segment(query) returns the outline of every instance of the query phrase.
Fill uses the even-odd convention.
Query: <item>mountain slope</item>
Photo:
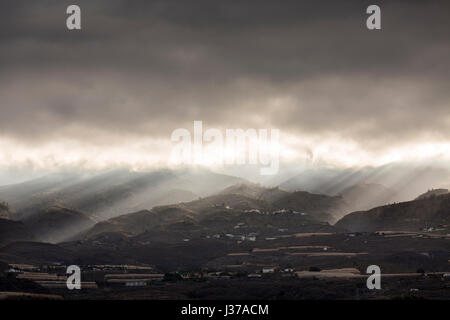
[[[80,232],[87,229],[95,224],[95,221],[83,213],[66,208],[58,207],[51,207],[37,213],[32,216],[25,219],[23,221],[36,237],[39,241],[55,243],[68,240]]]
[[[217,203],[223,203],[233,208],[257,209],[261,210],[276,211],[287,209],[292,211],[296,211],[300,213],[305,213],[311,218],[320,221],[334,222],[345,214],[349,212],[349,204],[340,196],[331,196],[320,194],[315,194],[303,191],[291,192],[286,191],[279,188],[267,188],[252,184],[238,184],[225,189],[219,195],[226,197],[226,201],[219,198],[213,199]],[[239,197],[245,197],[247,206],[238,206],[230,201],[232,196]],[[248,199],[254,199],[250,202]],[[205,199],[210,199],[211,197]]]
[[[415,200],[419,200],[428,198],[436,196],[444,195],[449,193],[449,190],[447,189],[432,189],[418,196]]]
[[[236,184],[224,189],[217,194],[236,194],[244,196],[255,199],[269,202],[273,202],[289,194],[289,192],[283,190],[277,187],[271,188],[267,188],[263,187],[258,184],[244,183]]]
[[[376,167],[372,167],[341,169],[318,168],[305,170],[280,184],[280,188],[290,191],[302,190],[317,193],[331,195],[339,195],[347,189],[355,185],[366,184],[380,184],[386,187],[392,191],[390,202],[408,201],[413,199],[425,189],[437,186],[447,186],[450,181],[450,171],[448,167],[440,165],[414,164],[399,164],[394,163]],[[380,203],[376,205],[381,205],[384,203]]]
[[[340,194],[346,201],[349,204],[351,211],[355,211],[368,210],[380,206],[388,204],[392,199],[394,191],[380,184],[370,183],[359,183],[361,184],[356,184],[345,189]]]
[[[450,194],[423,199],[411,201],[379,207],[366,211],[355,212],[347,215],[337,222],[335,226],[343,228],[352,231],[366,231],[371,232],[379,230],[393,230],[418,231],[425,228],[442,226],[450,224]]]
[[[102,233],[119,232],[128,235],[137,235],[151,230],[167,223],[174,223],[180,219],[191,217],[191,212],[185,209],[175,206],[169,206],[162,208],[158,208],[154,211],[143,210],[138,212],[123,215],[97,223],[86,233],[86,237],[89,238]]]
[[[88,173],[51,175],[46,177],[15,185],[0,187],[0,198],[10,203],[17,211],[14,219],[19,220],[29,217],[49,207],[56,206],[72,208],[90,215],[95,215],[98,220],[106,219],[120,215],[124,213],[148,209],[154,206],[193,200],[201,196],[209,195],[219,191],[231,185],[245,181],[239,178],[215,173],[205,170],[159,170],[147,172],[136,172],[128,170],[113,170],[108,172],[98,173]]]
[[[0,202],[0,218],[3,219],[8,219],[10,218],[9,205],[5,202]]]
[[[72,252],[57,245],[45,243],[24,241],[11,243],[4,247],[0,248],[0,260],[6,261],[10,263],[43,264],[50,263],[71,262],[75,260],[73,252]]]
[[[338,196],[330,196],[319,194],[314,194],[303,191],[298,191],[296,192],[290,193],[273,202],[274,206],[281,209],[289,209],[308,214],[311,217],[317,220],[322,221],[333,222],[344,215],[347,211],[346,209],[348,206],[342,197]]]
[[[241,183],[229,187],[214,195],[189,202],[170,205],[153,207],[151,211],[145,210],[127,214],[104,221],[98,223],[87,232],[85,238],[91,238],[103,233],[119,233],[129,236],[135,236],[144,233],[149,233],[148,237],[154,241],[163,236],[170,242],[170,238],[189,238],[207,234],[211,235],[226,232],[230,233],[244,225],[246,232],[264,233],[272,229],[297,228],[298,233],[302,230],[317,230],[322,229],[326,221],[332,221],[335,214],[343,214],[340,210],[345,204],[341,197],[332,197],[301,192],[290,193],[276,188],[265,188],[258,185]]]
[[[0,219],[0,246],[3,246],[12,242],[17,241],[24,241],[33,240],[33,236],[29,229],[21,222],[14,221],[6,219]]]

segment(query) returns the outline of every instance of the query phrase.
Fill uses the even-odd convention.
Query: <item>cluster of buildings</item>
[[[148,266],[124,265],[86,265],[81,268],[85,272],[92,274],[87,278],[93,279],[94,277],[97,281],[84,281],[82,276],[81,289],[97,289],[99,285],[104,286],[124,286],[128,287],[135,286],[145,286],[152,282],[162,281],[165,274],[155,273],[152,267]],[[51,288],[67,288],[67,266],[58,263],[58,264],[36,266],[28,264],[9,264],[10,268],[6,271],[15,275],[16,279],[23,279],[30,280],[44,287]]]
[[[287,213],[292,214],[297,214],[306,215],[308,214],[304,212],[300,212],[290,209],[288,209],[284,208],[273,211],[263,210],[253,208],[251,209],[250,209],[242,210],[247,213],[253,213],[269,215],[272,214],[272,215],[279,214]],[[223,204],[214,204],[210,206],[213,208],[223,208],[228,210],[232,210],[233,208],[227,205]]]
[[[237,235],[229,233],[224,234],[220,234],[208,235],[205,237],[208,239],[217,239],[226,238],[240,242],[245,241],[256,241],[256,239],[257,233],[251,232],[251,233],[244,235]]]
[[[138,287],[146,286],[153,282],[159,282],[164,280],[164,274],[156,273],[152,273],[122,274],[115,273],[113,274],[106,274],[104,277],[104,281],[106,285],[113,286]]]
[[[32,281],[44,287],[51,288],[67,288],[67,275],[64,273],[51,273],[43,271],[45,270],[54,270],[54,267],[62,267],[59,265],[55,266],[36,266],[24,264],[12,264],[8,272],[15,274],[17,279],[24,279]],[[82,288],[87,289],[94,289],[98,288],[96,282],[90,281],[81,282]]]
[[[280,209],[273,211],[264,211],[257,209],[252,209],[244,210],[244,212],[249,213],[253,213],[269,215],[273,215],[286,213],[291,214],[299,214],[303,216],[308,214],[304,212],[301,213],[297,211],[290,209],[282,208],[284,209]]]

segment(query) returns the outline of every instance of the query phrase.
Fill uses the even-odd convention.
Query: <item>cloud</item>
[[[77,1],[82,10],[82,32],[71,32],[65,29],[65,8],[71,3],[64,1],[6,1],[0,4],[0,124],[0,139],[12,141],[26,148],[73,141],[81,155],[96,147],[99,152],[152,140],[154,145],[168,140],[172,131],[180,127],[191,128],[193,120],[203,120],[207,126],[222,128],[255,128],[276,127],[299,141],[309,141],[304,147],[309,152],[322,143],[341,143],[345,151],[350,144],[359,152],[382,157],[390,150],[415,144],[446,142],[450,136],[449,43],[448,1],[382,1],[382,31],[370,31],[365,28],[365,9],[369,3],[358,1],[309,1],[132,1]]]

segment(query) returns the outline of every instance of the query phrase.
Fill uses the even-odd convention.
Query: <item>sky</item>
[[[349,167],[384,164],[397,161],[445,161],[450,159],[450,25],[448,1],[241,1],[125,1],[121,0],[87,1],[44,1],[1,0],[0,6],[0,170],[13,174],[22,168],[49,169],[73,165],[92,168],[126,165],[141,168],[166,165],[173,146],[170,134],[179,127],[192,131],[194,120],[202,121],[205,128],[216,128],[223,131],[231,128],[280,129],[281,160],[292,165],[309,164]],[[82,30],[69,31],[66,27],[66,9],[72,3],[81,7]],[[381,7],[381,30],[368,30],[366,9],[372,3]]]

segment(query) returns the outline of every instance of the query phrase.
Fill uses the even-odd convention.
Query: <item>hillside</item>
[[[171,205],[154,207],[151,211],[145,210],[127,214],[98,223],[87,232],[85,238],[89,239],[103,233],[119,233],[130,236],[134,236],[147,233],[147,238],[156,241],[164,238],[166,242],[180,241],[184,238],[190,238],[225,233],[234,234],[238,231],[247,234],[252,233],[269,236],[279,229],[314,232],[321,230],[327,225],[326,221],[331,220],[344,203],[340,197],[332,197],[301,192],[291,193],[275,188],[264,188],[258,185],[238,184],[227,188],[217,194],[190,202]]]
[[[360,183],[351,186],[343,190],[340,194],[350,206],[349,210],[354,211],[369,210],[369,209],[390,203],[395,192],[389,188],[386,187],[380,184],[372,183]]]
[[[415,200],[419,200],[428,198],[436,196],[444,195],[449,193],[449,190],[447,189],[432,189],[418,196]]]
[[[72,252],[57,245],[35,242],[21,241],[19,242],[15,242],[1,248],[0,249],[0,260],[9,262],[10,263],[30,263],[39,264],[50,263],[71,262],[75,260]]]
[[[8,219],[10,218],[9,205],[5,202],[0,202],[0,218],[3,219]]]
[[[349,211],[349,206],[341,196],[329,196],[321,194],[314,194],[302,191],[290,192],[277,188],[266,188],[259,185],[251,184],[238,184],[225,189],[215,195],[199,200],[184,204],[187,208],[197,211],[203,211],[211,207],[218,206],[229,207],[233,209],[246,210],[258,210],[266,212],[274,212],[287,210],[304,214],[310,218],[318,221],[331,222],[335,221]]]
[[[289,192],[281,189],[277,187],[273,188],[265,188],[258,184],[244,183],[240,183],[242,184],[237,184],[224,189],[218,194],[236,194],[244,196],[255,199],[269,202],[273,202],[289,194]]]
[[[342,197],[338,196],[330,196],[319,194],[314,194],[303,191],[296,191],[298,192],[289,193],[273,202],[273,206],[282,209],[289,209],[306,214],[312,218],[321,221],[333,222],[337,220],[348,212],[348,205]]]
[[[164,268],[185,265],[189,266],[202,264],[211,259],[222,256],[233,250],[248,250],[255,246],[263,246],[269,244],[276,239],[294,239],[298,233],[320,233],[330,234],[341,230],[326,223],[311,220],[306,216],[293,213],[263,214],[251,211],[227,209],[222,207],[212,208],[206,213],[200,214],[174,206],[169,206],[162,208],[155,208],[151,211],[143,211],[129,214],[102,222],[93,227],[82,240],[65,243],[60,245],[77,253],[76,257],[84,262],[109,263],[136,263],[136,261],[152,264],[156,264]],[[165,219],[168,215],[172,215],[170,219]]]
[[[23,222],[31,231],[39,241],[55,243],[68,240],[80,232],[89,228],[95,224],[95,221],[85,214],[71,209],[59,207],[51,207],[24,219]]]
[[[375,208],[368,211],[364,211],[354,212],[345,216],[334,225],[352,231],[367,231],[371,232],[379,230],[394,230],[417,231],[432,228],[432,230],[441,228],[446,229],[450,223],[450,196],[449,194],[389,205]]]
[[[324,168],[306,169],[290,178],[280,184],[280,188],[290,191],[301,190],[316,193],[331,195],[339,195],[344,193],[346,189],[356,185],[371,184],[376,184],[384,186],[391,191],[389,202],[393,202],[408,201],[413,199],[425,189],[438,185],[446,185],[450,180],[450,170],[445,166],[436,165],[432,166],[424,164],[416,164],[404,165],[392,163],[377,167],[351,168],[342,169],[332,168]],[[384,201],[375,205],[378,206],[386,204]]]
[[[253,209],[262,210],[266,211],[272,209],[271,204],[263,200],[257,199],[243,195],[233,193],[231,194],[218,194],[203,198],[193,201],[186,203],[179,204],[190,210],[200,213],[206,213],[213,208],[221,207],[226,208],[228,207],[232,209],[239,210],[249,210]]]
[[[12,242],[17,241],[24,241],[33,240],[33,236],[29,229],[21,222],[14,221],[6,219],[0,219],[0,246],[3,246]]]
[[[170,207],[158,208],[154,211],[143,210],[138,212],[127,214],[100,222],[95,225],[86,233],[86,237],[90,238],[98,234],[104,233],[117,232],[129,235],[137,235],[151,230],[168,223],[174,223],[181,219],[189,217],[191,212],[185,209],[174,206],[168,206]]]
[[[127,170],[113,170],[100,173],[90,173],[56,174],[14,185],[0,187],[0,198],[10,203],[16,210],[16,219],[23,219],[49,207],[56,206],[72,208],[90,215],[95,215],[97,220],[102,220],[121,215],[125,212],[132,212],[151,208],[155,206],[194,200],[200,196],[210,195],[236,183],[245,181],[239,178],[215,173],[205,170],[160,170],[145,172],[138,172]]]

